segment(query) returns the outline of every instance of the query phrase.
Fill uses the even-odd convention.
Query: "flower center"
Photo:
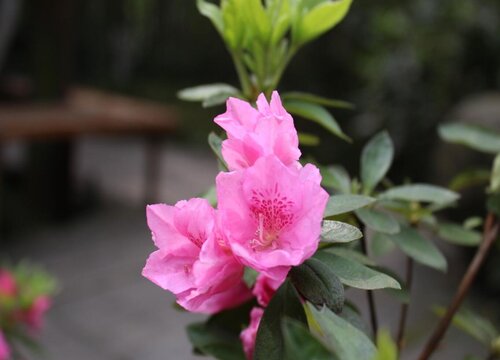
[[[200,248],[201,248],[206,238],[205,234],[196,234],[188,233],[188,239],[195,245]]]
[[[290,200],[285,196],[281,194],[277,184],[273,188],[263,191],[252,191],[251,203],[250,208],[256,222],[256,230],[254,236],[250,241],[250,245],[255,250],[274,249],[278,248],[281,231],[291,224],[293,220],[293,212],[294,202]]]

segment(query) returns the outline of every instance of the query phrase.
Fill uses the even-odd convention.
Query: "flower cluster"
[[[26,333],[28,336],[37,334],[42,329],[44,316],[51,306],[51,300],[50,295],[54,288],[53,280],[49,278],[44,274],[36,270],[27,268],[24,265],[12,270],[5,268],[0,268],[0,360],[5,360],[10,358],[12,350],[9,344],[9,338],[11,333]]]
[[[263,309],[269,302],[275,291],[284,281],[291,267],[299,265],[314,254],[318,246],[323,213],[329,196],[320,186],[321,178],[318,168],[310,164],[302,166],[298,161],[301,154],[298,145],[298,138],[293,119],[282,106],[278,93],[274,92],[269,104],[263,94],[258,99],[256,108],[239,99],[231,98],[227,101],[227,111],[214,119],[227,132],[227,139],[222,142],[222,154],[230,171],[219,173],[216,179],[217,209],[212,208],[206,200],[197,198],[179,202],[173,206],[159,204],[147,206],[147,218],[157,250],[151,254],[143,271],[143,275],[159,286],[175,294],[178,304],[189,311],[212,314],[239,305],[255,296],[260,306],[251,311],[251,326],[241,334],[247,356],[251,356],[256,333]],[[243,281],[244,266],[254,269],[260,274],[252,290]]]

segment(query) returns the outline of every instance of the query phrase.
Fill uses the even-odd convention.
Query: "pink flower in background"
[[[296,164],[301,154],[298,145],[298,138],[292,116],[283,108],[278,92],[273,92],[271,101],[269,104],[264,95],[260,95],[257,101],[257,109],[253,108],[249,103],[235,98],[227,99],[227,112],[218,116],[213,120],[227,132],[228,139],[222,142],[222,154],[227,163],[230,170],[238,170],[252,166],[260,157],[274,154],[287,166]]]
[[[250,317],[250,322],[249,326],[240,333],[240,338],[242,342],[245,355],[249,360],[253,359],[253,355],[258,328],[264,312],[263,308],[255,307],[251,310]]]
[[[17,289],[15,278],[13,276],[9,271],[0,269],[0,297],[12,297],[16,295]]]
[[[244,264],[278,281],[283,280],[291,266],[299,265],[316,251],[319,241],[322,217],[328,198],[327,192],[320,187],[321,177],[318,169],[310,164],[300,168],[285,166],[274,154],[266,157],[259,158],[253,166],[245,170],[219,174],[216,181],[221,228],[234,255]]]
[[[43,325],[43,318],[45,314],[50,308],[52,304],[51,299],[47,296],[39,296],[34,300],[29,309],[28,309],[22,313],[21,320],[27,324],[31,329],[37,331],[41,329]]]
[[[285,279],[276,280],[268,277],[262,274],[260,274],[257,278],[252,292],[256,297],[259,304],[260,305],[265,308],[269,303],[271,299],[274,295],[276,291],[281,285]]]
[[[10,357],[10,348],[1,330],[0,331],[0,360],[8,360]]]
[[[147,211],[148,224],[153,234],[153,240],[158,250],[151,254],[143,270],[143,275],[162,288],[170,291],[176,295],[178,304],[191,312],[214,313],[224,309],[237,306],[251,297],[251,291],[242,283],[243,266],[235,259],[217,231],[215,221],[216,212],[205,199],[192,199],[188,201],[180,201],[174,207],[161,204],[148,206]]]

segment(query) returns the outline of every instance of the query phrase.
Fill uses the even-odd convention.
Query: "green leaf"
[[[307,322],[303,307],[296,291],[287,279],[281,286],[271,300],[264,313],[257,332],[254,354],[254,360],[282,360],[284,357],[284,342],[281,325],[281,321],[285,317],[293,318],[303,323]]]
[[[482,236],[480,232],[466,229],[462,226],[457,224],[449,223],[440,223],[438,226],[438,235],[444,240],[456,245],[469,246],[476,246],[480,244]]]
[[[356,307],[353,304],[346,302],[344,308],[342,312],[339,316],[368,336],[370,337],[371,331]]]
[[[370,193],[384,177],[389,169],[392,163],[394,155],[394,147],[391,139],[389,135],[385,130],[372,138],[362,151],[361,162],[361,180],[364,186],[365,191]]]
[[[364,209],[359,209],[355,212],[359,219],[368,227],[378,232],[393,234],[399,232],[400,228],[399,223],[390,215],[375,209],[369,208],[362,208]]]
[[[409,304],[410,302],[410,294],[407,288],[403,287],[402,289],[384,289],[383,291],[398,301],[404,304]]]
[[[203,102],[207,101],[208,105],[216,99],[220,99],[222,97],[226,98],[230,96],[239,96],[239,90],[232,86],[227,84],[221,83],[214,83],[216,84],[200,85],[195,87],[187,88],[182,90],[177,93],[178,97],[182,100],[188,101]]]
[[[245,23],[239,26],[245,26],[251,33],[250,39],[251,37],[253,41],[259,40],[261,44],[265,45],[269,42],[271,34],[272,26],[271,22],[265,10],[261,0],[246,0],[240,2],[240,10],[242,14],[245,19]]]
[[[259,274],[258,272],[253,269],[249,267],[245,267],[244,270],[244,272],[243,279],[248,288],[252,288],[254,285]]]
[[[500,193],[500,152],[495,158],[492,171],[490,183],[489,191],[493,193]]]
[[[324,251],[352,260],[352,261],[360,263],[364,265],[370,266],[374,266],[377,264],[367,256],[360,252],[346,247],[338,246],[334,246],[336,247],[331,247],[324,249]]]
[[[189,324],[187,328],[188,336],[191,342],[195,347],[196,350],[206,355],[210,355],[221,360],[245,360],[245,356],[241,344],[238,343],[238,338],[233,336],[228,336],[224,331],[210,328],[204,323]]]
[[[489,211],[495,214],[500,217],[500,193],[497,194],[493,193],[495,194],[491,194],[487,197],[487,201],[486,204]]]
[[[351,180],[349,175],[345,169],[341,166],[337,166],[333,165],[335,166],[330,166],[321,168],[322,181],[322,185],[326,187],[330,187],[338,192],[346,194],[350,193],[351,185]]]
[[[449,124],[444,124],[439,127],[439,133],[442,139],[448,142],[465,145],[475,150],[483,152],[495,154],[500,152],[500,133],[492,129],[482,127],[463,123],[447,123]]]
[[[474,217],[470,217],[464,220],[463,225],[464,228],[468,230],[471,230],[480,226],[483,224],[483,220],[481,217],[477,216],[472,216]]]
[[[452,324],[489,348],[491,345],[494,339],[500,335],[491,322],[487,319],[479,315],[468,309],[462,308],[453,316]],[[443,317],[446,311],[445,307],[439,307],[437,306],[433,308],[434,313],[440,317]]]
[[[252,301],[237,308],[229,310],[223,311],[211,317],[204,323],[195,323],[188,326],[187,329],[188,336],[196,351],[209,355],[221,360],[245,360],[245,356],[239,338],[239,334],[243,326],[248,323],[248,316],[250,309],[255,305]]]
[[[449,186],[450,190],[455,191],[460,191],[470,187],[479,185],[486,184],[490,178],[490,171],[483,169],[474,169],[470,170],[467,170],[458,174],[450,181]]]
[[[387,288],[393,288],[400,289],[401,287],[397,281],[391,277],[385,274],[370,268],[360,263],[347,258],[342,257],[324,250],[320,250],[313,256],[328,265],[344,284],[353,287],[368,290]]]
[[[406,226],[402,226],[399,233],[390,235],[388,234],[379,234],[391,240],[407,255],[416,261],[422,264],[445,272],[447,268],[447,264],[446,260],[438,248],[430,241],[426,239],[416,230]]]
[[[222,147],[222,141],[223,141],[218,135],[213,132],[211,132],[208,137],[208,141],[209,145],[216,156],[222,165],[225,169],[229,169],[222,155],[221,149]]]
[[[376,199],[367,196],[350,194],[343,194],[341,195],[334,195],[329,198],[325,211],[324,216],[325,218],[353,211],[357,209],[362,208],[376,201]]]
[[[377,353],[373,360],[398,360],[398,352],[397,347],[388,330],[383,329],[378,331],[377,336]]]
[[[215,186],[211,186],[205,193],[201,195],[201,197],[207,200],[211,205],[215,207],[217,204],[217,197],[216,190]]]
[[[446,204],[458,200],[459,196],[457,193],[444,188],[433,185],[425,184],[412,184],[410,185],[404,185],[393,188],[384,192],[379,195],[380,199],[401,200],[408,201],[427,202],[435,204]]]
[[[299,24],[299,29],[296,34],[297,38],[296,40],[297,44],[303,44],[321,35],[331,29],[341,21],[346,15],[353,0],[339,0],[337,1],[325,1],[316,6],[310,11],[304,15]]]
[[[316,146],[320,144],[320,138],[317,136],[313,134],[306,133],[300,132],[298,135],[299,139],[299,143],[304,146]]]
[[[362,232],[356,227],[339,221],[324,220],[322,226],[321,237],[322,241],[325,241],[335,243],[341,243],[350,242],[359,239],[363,236]]]
[[[272,24],[272,32],[270,45],[274,46],[280,42],[283,38],[290,27],[291,18],[290,5],[289,0],[273,0],[271,1],[266,1],[267,12]]]
[[[316,338],[311,333],[307,327],[301,323],[293,319],[285,318],[282,323],[285,345],[285,360],[333,360],[337,358]]]
[[[199,12],[210,20],[219,33],[222,35],[224,31],[224,26],[223,22],[222,15],[220,8],[214,4],[203,0],[197,0],[196,4]]]
[[[244,15],[241,10],[243,5],[241,0],[226,0],[221,2],[221,8],[224,27],[224,31],[223,36],[226,43],[229,48],[234,51],[239,51],[242,47],[250,35],[247,30],[247,26],[245,26],[246,20]]]
[[[371,247],[370,245],[372,256],[378,257],[383,256],[394,250],[395,246],[394,242],[390,240],[382,234],[380,233],[375,233],[372,238],[371,241]]]
[[[290,271],[290,277],[293,284],[299,293],[306,299],[312,303],[319,306],[325,305],[333,311],[339,313],[342,309],[344,301],[344,289],[342,284],[338,278],[327,265],[316,259],[310,258],[301,265],[296,267],[292,267]]]
[[[366,334],[325,307],[318,311],[312,304],[307,303],[307,307],[315,321],[319,325],[320,331],[319,335],[323,339],[323,343],[338,356],[341,360],[353,360],[370,359],[374,357],[376,353],[376,348]]]
[[[300,92],[290,92],[288,93],[282,94],[281,98],[285,101],[292,100],[298,100],[306,102],[334,108],[353,109],[354,105],[348,102],[341,100],[335,99],[331,99],[323,97],[308,93]]]
[[[284,103],[285,107],[291,114],[300,116],[304,118],[315,122],[319,124],[336,136],[349,142],[352,140],[346,135],[345,135],[336,121],[333,117],[324,107],[311,103],[303,101],[295,100],[291,100]]]

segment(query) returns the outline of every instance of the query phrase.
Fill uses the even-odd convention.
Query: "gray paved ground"
[[[29,257],[42,264],[59,278],[62,288],[49,317],[43,339],[48,349],[48,359],[61,360],[187,360],[194,359],[184,332],[184,325],[200,317],[178,312],[171,307],[172,297],[141,277],[140,272],[146,258],[153,248],[146,228],[142,201],[143,187],[142,169],[144,156],[141,141],[112,141],[108,139],[88,139],[80,142],[77,153],[76,170],[80,181],[97,183],[108,199],[104,208],[93,214],[79,217],[62,226],[48,227],[34,234],[28,234],[16,240],[12,253],[13,257]],[[162,187],[159,201],[171,202],[198,194],[211,184],[216,173],[216,164],[208,151],[188,149],[169,145],[164,147],[162,154]],[[409,335],[407,359],[415,359],[420,340],[435,318],[426,310],[430,303],[446,303],[462,270],[460,266],[452,265],[449,274],[443,275],[431,270],[417,268],[413,295],[416,306],[411,309],[409,322],[415,324]],[[480,347],[473,341],[453,330],[443,348],[435,359],[462,359],[466,352],[481,354]],[[397,303],[385,295],[377,297],[380,312],[386,320],[385,326],[393,328],[399,312]],[[361,308],[365,308],[364,293],[351,290],[351,295]],[[396,255],[383,260],[401,269],[404,260]],[[457,254],[446,249],[450,256],[457,258]]]

